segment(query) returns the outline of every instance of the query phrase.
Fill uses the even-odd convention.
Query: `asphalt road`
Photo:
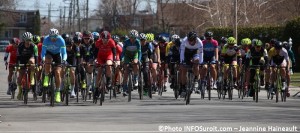
[[[31,94],[28,105],[24,105],[22,101],[11,100],[10,96],[6,95],[7,83],[6,79],[7,73],[5,70],[4,62],[0,60],[0,82],[1,86],[0,91],[0,133],[5,132],[85,132],[162,132],[166,131],[173,132],[202,132],[206,132],[210,131],[215,132],[239,132],[246,131],[250,132],[265,131],[270,132],[286,130],[293,132],[300,132],[300,97],[289,97],[285,103],[280,102],[276,104],[274,100],[267,100],[265,91],[261,91],[259,95],[259,103],[253,102],[252,98],[238,99],[236,90],[234,94],[233,100],[218,100],[216,91],[212,92],[213,100],[204,99],[200,99],[200,95],[193,93],[190,105],[185,105],[185,101],[181,98],[176,100],[173,96],[173,91],[169,89],[162,96],[154,95],[153,99],[146,98],[143,100],[139,100],[137,91],[133,92],[133,97],[132,101],[128,103],[126,98],[119,96],[115,99],[110,100],[107,98],[102,106],[96,105],[89,101],[76,103],[75,99],[71,99],[70,105],[66,106],[62,103],[58,104],[54,107],[49,107],[49,103],[41,103],[41,98],[33,102]],[[296,94],[300,89],[298,88],[291,88],[291,95]],[[0,59],[3,59],[3,53],[1,53]]]

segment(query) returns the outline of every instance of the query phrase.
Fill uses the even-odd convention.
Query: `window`
[[[133,22],[132,26],[137,27],[139,27],[141,24],[141,18],[139,17],[135,17],[133,21]]]
[[[12,30],[6,30],[5,33],[5,37],[7,38],[11,38],[12,36]]]
[[[20,23],[26,23],[27,21],[27,14],[23,13],[21,13],[20,16]]]

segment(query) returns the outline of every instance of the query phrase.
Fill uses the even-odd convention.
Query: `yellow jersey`
[[[166,47],[166,56],[167,56],[171,47],[175,45],[174,44],[172,41],[168,43]]]

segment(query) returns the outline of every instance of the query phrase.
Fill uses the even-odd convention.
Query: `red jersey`
[[[120,57],[122,52],[122,47],[120,45],[116,45],[116,60],[119,61],[120,61]]]
[[[43,43],[38,43],[37,48],[38,46],[38,63],[39,65],[42,59],[41,58],[42,44]]]
[[[100,40],[97,40],[95,47],[96,45],[96,49],[97,47],[99,51],[98,52],[97,58],[105,58],[109,56],[113,56],[112,48],[116,47],[115,46],[115,42],[111,39],[109,39],[107,44],[104,44],[102,40],[103,39],[98,39]]]
[[[10,54],[9,64],[16,64],[17,58],[17,47],[15,47],[11,44],[7,46],[5,52]]]

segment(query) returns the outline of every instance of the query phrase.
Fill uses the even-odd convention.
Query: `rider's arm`
[[[153,47],[151,43],[149,43],[148,46],[148,57],[150,60],[153,53]]]
[[[269,62],[268,64],[269,60],[268,54],[266,49],[264,49],[264,53],[263,57],[264,55],[265,65],[268,66]]]
[[[116,45],[114,41],[110,41],[113,42],[111,44],[111,48],[113,55],[113,61],[116,61],[116,47],[117,43]]]
[[[185,39],[182,44],[180,46],[180,62],[184,62],[184,58],[185,46],[185,42],[186,44]]]
[[[123,60],[123,58],[124,58],[127,46],[126,40],[123,44],[124,44],[122,50],[121,56],[121,60]]]
[[[215,45],[214,44],[215,48],[215,58],[217,62],[219,59],[219,54],[218,43],[215,39],[214,41]]]
[[[138,60],[141,61],[141,55],[142,57],[141,50],[141,45],[139,41],[137,41],[138,55]]]
[[[34,45],[34,55],[35,65],[39,64],[38,63],[38,49],[37,45]]]
[[[9,54],[9,47],[7,46],[5,51],[4,60],[6,62],[8,58]]]
[[[202,41],[198,38],[197,37],[197,41],[199,41],[199,45],[198,49],[199,55],[199,63],[202,63],[203,61],[203,54],[204,56],[203,49],[203,45]]]
[[[44,62],[45,60],[45,56],[47,49],[47,41],[46,43],[47,40],[45,39],[49,38],[47,36],[44,40],[43,44],[42,45],[41,57]]]

